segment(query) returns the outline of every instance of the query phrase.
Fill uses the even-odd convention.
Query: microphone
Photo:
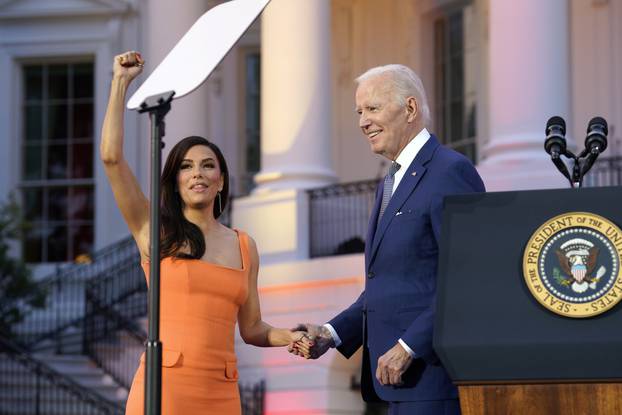
[[[544,144],[545,151],[549,154],[553,160],[559,159],[560,155],[566,153],[566,142],[565,138],[566,126],[565,122],[561,116],[553,116],[547,122],[545,131],[546,137]]]
[[[568,156],[565,137],[566,125],[562,117],[558,116],[553,116],[548,121],[545,130],[546,138],[544,144],[544,149],[551,157],[552,162],[557,168],[570,182],[572,187],[572,180],[567,167],[560,156],[564,155]]]
[[[594,117],[588,122],[587,135],[585,141],[585,149],[577,156],[567,149],[565,136],[566,130],[566,125],[564,120],[559,116],[553,116],[548,120],[545,130],[546,138],[544,144],[544,149],[551,157],[552,162],[563,175],[569,180],[571,187],[581,187],[584,175],[589,171],[598,157],[607,147],[608,126],[606,120],[601,117]],[[561,157],[562,155],[572,160],[572,176]]]
[[[588,122],[587,135],[585,141],[585,149],[582,154],[588,154],[581,168],[581,176],[584,176],[591,168],[600,154],[607,148],[607,142],[608,126],[606,120],[601,117],[594,117]]]
[[[585,147],[589,152],[591,154],[598,155],[603,152],[604,152],[607,147],[608,126],[606,120],[601,117],[594,117],[588,122],[587,135],[585,141]]]

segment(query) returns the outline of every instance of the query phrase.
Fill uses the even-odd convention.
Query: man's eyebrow
[[[368,103],[368,104],[355,107],[354,111],[357,112],[361,110],[363,108],[376,108],[380,106],[379,104],[375,103]]]

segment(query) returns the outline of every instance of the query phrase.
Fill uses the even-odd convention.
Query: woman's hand
[[[120,78],[125,80],[129,83],[141,73],[145,62],[139,52],[133,51],[129,51],[122,54],[115,56],[113,66],[113,78]]]
[[[335,346],[334,340],[331,333],[326,327],[309,323],[300,324],[291,330],[294,332],[301,331],[305,333],[307,341],[300,341],[292,344],[288,347],[288,351],[293,354],[309,359],[317,359],[325,353],[331,348]]]
[[[288,346],[288,350],[292,353],[306,358],[310,358],[311,349],[314,344],[314,341],[310,339],[307,332],[303,331],[298,331],[290,330],[290,342]]]

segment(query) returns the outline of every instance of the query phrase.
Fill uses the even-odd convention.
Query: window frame
[[[91,250],[95,247],[96,234],[96,166],[95,149],[96,145],[97,105],[97,67],[95,57],[89,54],[79,55],[44,57],[29,57],[16,60],[18,82],[17,86],[18,126],[16,130],[17,143],[17,172],[16,189],[19,195],[21,203],[25,207],[25,190],[38,188],[48,192],[54,189],[64,188],[69,193],[73,188],[90,187],[90,196],[92,200],[92,210],[90,220],[79,220],[70,218],[68,213],[63,220],[52,220],[48,217],[49,203],[49,197],[43,197],[41,201],[42,218],[34,223],[46,229],[60,225],[66,229],[66,255],[63,259],[55,260],[49,260],[50,253],[45,243],[40,246],[40,261],[27,261],[34,265],[60,263],[74,260],[77,256],[91,252],[75,252],[70,229],[81,226],[91,226]],[[90,177],[50,179],[45,178],[46,174],[44,168],[41,178],[29,180],[25,179],[25,161],[27,142],[26,132],[24,127],[26,122],[26,113],[25,108],[27,104],[25,85],[25,69],[29,66],[39,65],[44,69],[42,89],[43,93],[40,101],[43,108],[40,144],[46,148],[49,141],[46,116],[50,100],[47,94],[47,83],[50,77],[46,72],[51,65],[77,65],[86,63],[91,65],[91,75],[93,84],[91,95],[88,99],[93,109],[91,122],[92,128],[90,140],[78,139],[78,143],[84,143],[91,144],[91,168]],[[75,142],[69,133],[70,126],[68,125],[67,137],[60,140],[67,148]],[[26,240],[25,235],[21,242],[21,249],[22,257],[26,260]],[[67,97],[62,100],[70,106],[74,106],[76,101],[75,97]],[[43,149],[41,167],[45,168],[49,165],[43,162],[47,150]],[[66,165],[69,173],[71,166],[68,150]],[[70,68],[69,75],[73,74]]]
[[[238,155],[238,182],[236,188],[239,196],[248,195],[255,187],[253,178],[261,169],[261,50],[260,46],[244,46],[239,48],[238,55],[238,65],[239,117],[240,123]],[[248,161],[248,156],[247,152],[248,146],[247,108],[246,103],[247,94],[246,75],[246,60],[249,55],[257,55],[259,58],[260,74],[259,85],[259,129],[258,133],[259,141],[259,166],[257,172],[250,172],[247,165]]]
[[[477,14],[477,4],[476,0],[470,1],[460,1],[446,2],[430,11],[428,19],[429,43],[427,54],[430,65],[427,78],[433,87],[429,95],[431,99],[430,106],[435,130],[443,144],[458,151],[470,146],[472,154],[466,154],[475,164],[478,160],[480,155],[479,137],[482,136],[481,125],[480,97],[476,86],[470,91],[466,91],[467,81],[467,53],[478,55],[480,47],[477,37],[471,45],[466,45],[466,39],[463,35],[460,51],[462,69],[461,74],[462,95],[460,100],[462,109],[462,133],[460,139],[451,141],[452,131],[451,132],[452,119],[448,115],[451,111],[451,106],[455,101],[454,97],[449,97],[449,80],[451,76],[450,70],[446,70],[443,74],[442,85],[444,90],[442,100],[440,99],[439,86],[439,71],[441,64],[438,59],[438,54],[436,26],[439,20],[444,21],[443,54],[441,61],[448,69],[453,55],[449,56],[449,44],[450,40],[447,35],[450,30],[448,25],[451,16],[460,13],[462,32],[465,32],[465,24],[464,10],[468,7],[473,7],[473,13]],[[473,120],[469,120],[471,113],[467,107],[470,102],[474,103],[473,107],[475,114]],[[474,35],[478,27],[475,20],[471,28]],[[475,133],[469,137],[469,127],[473,127]],[[477,77],[475,83],[480,82]]]

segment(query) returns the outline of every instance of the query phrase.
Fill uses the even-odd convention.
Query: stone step
[[[106,411],[97,410],[95,406],[75,401],[64,401],[40,399],[38,405],[39,413],[47,415],[67,415],[102,414],[106,414]],[[33,395],[32,399],[27,400],[22,397],[16,397],[2,398],[0,401],[0,413],[4,415],[33,415],[37,413],[37,402]],[[123,412],[124,404],[115,414],[121,415]]]
[[[58,355],[37,353],[33,357],[45,363],[56,371],[69,377],[81,386],[91,390],[109,401],[124,402],[127,397],[127,390],[117,384],[112,377],[108,375],[93,363],[88,357],[81,355]],[[36,376],[24,369],[20,369],[18,373],[15,369],[8,373],[14,372],[14,376],[8,376],[0,377],[0,390],[13,390],[13,395],[15,395],[15,390],[24,390],[28,388],[35,388],[37,384]],[[11,363],[5,359],[0,359],[0,368],[5,367]],[[41,386],[49,383],[44,381],[39,383]],[[9,391],[5,396],[11,396]],[[0,396],[5,395],[0,392]],[[15,368],[14,363],[11,367]]]
[[[62,389],[48,381],[38,381],[34,375],[18,376],[8,382],[0,379],[0,402],[3,402],[14,397],[18,397],[23,400],[31,393],[34,395],[37,388],[40,392],[41,396],[47,399],[60,399],[63,395],[72,396],[71,394],[62,392]],[[125,389],[119,387],[115,384],[107,385],[103,385],[99,382],[95,381],[84,381],[77,379],[73,379],[80,385],[87,388],[108,401],[122,404],[126,401],[128,393]]]

